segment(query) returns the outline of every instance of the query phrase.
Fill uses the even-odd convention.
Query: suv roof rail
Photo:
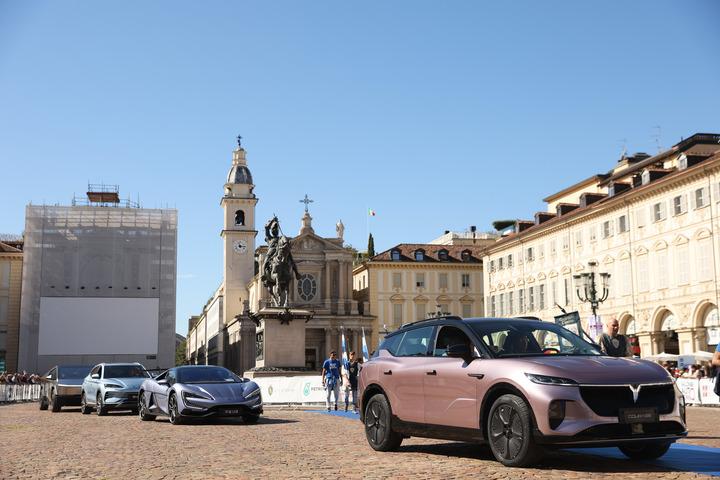
[[[402,324],[401,325],[398,330],[406,328],[410,326],[441,319],[462,320],[462,318],[458,316],[452,315],[444,315],[440,316],[432,317],[408,323]]]

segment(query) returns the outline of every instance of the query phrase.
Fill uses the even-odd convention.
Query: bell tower
[[[255,209],[258,199],[253,192],[254,186],[251,173],[247,166],[246,153],[241,144],[241,137],[238,135],[238,147],[233,151],[232,164],[224,188],[224,194],[220,203],[224,211],[224,223],[221,235],[224,245],[224,295],[223,324],[227,325],[233,320],[235,316],[243,312],[244,301],[248,300],[248,284],[254,276],[254,266],[255,238],[257,234],[255,227]]]

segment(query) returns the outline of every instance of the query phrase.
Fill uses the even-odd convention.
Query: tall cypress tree
[[[371,258],[376,255],[375,254],[374,239],[372,233],[369,234],[368,243],[368,257]]]

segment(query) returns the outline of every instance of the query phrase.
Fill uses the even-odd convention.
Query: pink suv
[[[603,356],[596,346],[583,340],[568,330],[553,323],[526,319],[511,319],[442,317],[409,324],[386,336],[371,360],[364,364],[360,376],[361,417],[370,447],[380,451],[396,450],[404,439],[413,436],[488,443],[496,459],[507,466],[524,466],[537,462],[545,448],[615,446],[632,459],[648,459],[662,456],[673,442],[687,435],[684,399],[663,367],[644,360]]]

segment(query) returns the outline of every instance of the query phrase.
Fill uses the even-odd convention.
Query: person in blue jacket
[[[323,363],[322,374],[323,387],[327,390],[327,394],[326,405],[329,412],[331,409],[331,401],[330,403],[331,394],[334,394],[334,409],[337,410],[340,387],[342,385],[341,370],[341,364],[337,357],[336,351],[330,351],[330,357]]]

